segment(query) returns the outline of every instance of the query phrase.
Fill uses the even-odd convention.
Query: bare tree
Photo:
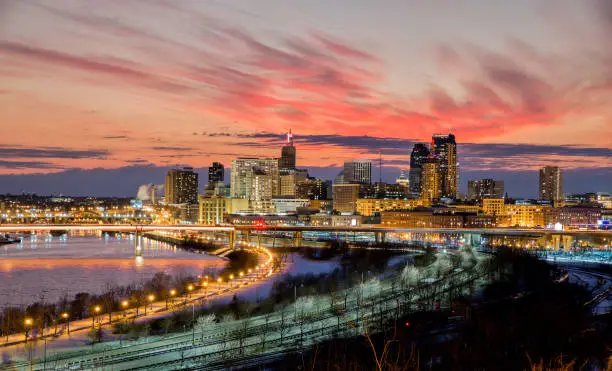
[[[261,343],[261,351],[264,352],[265,350],[265,344],[269,331],[269,326],[270,314],[266,314],[264,318],[265,322],[264,326],[259,334],[259,338]]]
[[[287,335],[290,329],[290,324],[288,320],[288,316],[286,310],[282,308],[281,313],[281,319],[279,328],[280,338],[280,345],[283,345],[284,336]]]
[[[243,319],[240,323],[240,327],[239,327],[237,332],[239,347],[240,355],[244,355],[244,348],[248,334],[248,329],[250,320],[248,317]]]

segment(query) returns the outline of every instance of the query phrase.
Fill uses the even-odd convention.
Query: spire
[[[287,144],[291,145],[292,147],[293,145],[293,135],[291,131],[291,128],[290,128],[288,133],[287,134]]]

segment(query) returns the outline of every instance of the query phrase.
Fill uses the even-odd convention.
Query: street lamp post
[[[101,307],[99,306],[95,306],[94,309],[94,315],[92,317],[92,329],[95,328],[95,321],[97,316],[101,310]]]
[[[153,303],[155,299],[155,296],[151,294],[151,295],[148,296],[148,299],[150,303],[150,309],[153,310]]]
[[[24,320],[25,328],[25,343],[27,343],[29,332],[31,328],[33,322],[31,318],[27,318]]]
[[[126,318],[127,314],[127,308],[129,304],[127,300],[123,300],[121,304],[123,309],[123,317]]]
[[[68,313],[67,312],[63,312],[61,316],[66,320],[67,320],[67,334],[70,334],[70,318]]]
[[[172,298],[176,295],[176,291],[175,289],[171,289],[169,292],[170,297]],[[166,305],[166,309],[168,309],[168,300],[167,298]]]
[[[228,285],[231,290],[231,282],[234,278],[234,275],[232,274],[231,273],[229,277],[228,284]]]

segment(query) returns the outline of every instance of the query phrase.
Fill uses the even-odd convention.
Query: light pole
[[[31,318],[27,318],[24,320],[25,328],[25,343],[27,343],[28,337],[29,332],[31,328],[33,322]]]
[[[127,300],[123,300],[121,304],[123,309],[123,317],[126,318],[127,314],[127,309],[129,304]]]
[[[191,297],[191,293],[193,289],[193,285],[191,284],[190,283],[187,287],[187,296],[185,297],[184,306],[188,305],[187,304],[188,298],[190,299]]]
[[[92,329],[96,328],[95,327],[95,320],[97,316],[97,315],[101,310],[100,306],[95,306],[94,309],[94,315],[92,317]]]
[[[230,274],[228,282],[229,287],[231,290],[231,282],[234,278],[234,275],[232,274]]]
[[[176,295],[176,291],[175,289],[171,289],[169,292],[170,297],[172,298]],[[166,300],[166,309],[168,309],[168,297]]]
[[[153,303],[155,299],[155,296],[151,294],[151,295],[148,296],[148,299],[150,303],[150,309],[153,310]]]
[[[70,334],[70,317],[68,313],[66,312],[65,312],[61,314],[62,318],[65,318],[63,319],[67,320],[67,334]]]

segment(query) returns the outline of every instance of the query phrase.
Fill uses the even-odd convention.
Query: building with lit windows
[[[208,185],[209,187],[213,187],[218,183],[223,183],[224,181],[224,165],[218,162],[213,162],[211,166],[208,169]]]
[[[173,169],[168,172],[165,181],[165,200],[166,204],[174,205],[177,204],[198,204],[198,175],[191,167],[186,167],[181,169]]]
[[[372,164],[371,160],[355,160],[351,161],[346,161],[344,164],[343,174],[342,179],[342,183],[347,184],[371,184]]]
[[[333,184],[333,210],[343,213],[352,213],[356,212],[357,202],[359,194],[359,184]]]
[[[486,179],[482,179],[480,180],[472,180],[468,181],[468,199],[471,200],[479,201],[485,198],[504,198],[504,182],[500,180]]]
[[[200,224],[217,225],[224,223],[228,215],[248,210],[250,209],[249,200],[243,199],[235,199],[224,197],[212,196],[214,197],[199,196],[199,207],[198,220]]]
[[[280,196],[297,196],[297,184],[308,181],[308,172],[305,170],[299,170],[293,169],[291,170],[280,170]]]
[[[296,167],[296,149],[294,145],[293,139],[293,135],[290,129],[287,135],[286,143],[281,149],[281,156],[279,162],[279,170],[294,170]]]
[[[435,134],[432,138],[431,154],[437,161],[438,168],[437,166],[440,198],[449,198],[453,199],[457,197],[458,185],[458,168],[457,147],[455,137],[453,134],[444,135],[442,134]]]
[[[419,199],[388,199],[366,198],[359,198],[356,202],[356,212],[361,215],[366,216],[371,216],[382,211],[395,210],[402,210],[413,209],[420,206],[423,206],[423,200]]]
[[[438,164],[436,160],[437,159],[429,158],[424,161],[422,168],[421,177],[421,199],[430,204],[440,198],[440,189],[439,172],[437,168]]]
[[[421,178],[422,180],[422,167],[425,160],[429,157],[430,153],[429,149],[425,143],[416,143],[413,148],[411,153],[410,160],[410,168],[408,177],[409,189],[410,193],[416,195],[421,195],[422,185]]]
[[[482,210],[485,214],[490,215],[505,215],[506,213],[505,204],[505,200],[502,198],[486,198],[482,200]]]
[[[230,194],[232,198],[242,198],[250,200],[270,200],[274,196],[280,195],[280,188],[279,163],[278,159],[272,158],[240,158],[232,161],[231,173]]]
[[[556,204],[564,199],[563,195],[562,180],[562,174],[560,168],[556,166],[547,166],[539,170],[539,199],[552,202]]]

